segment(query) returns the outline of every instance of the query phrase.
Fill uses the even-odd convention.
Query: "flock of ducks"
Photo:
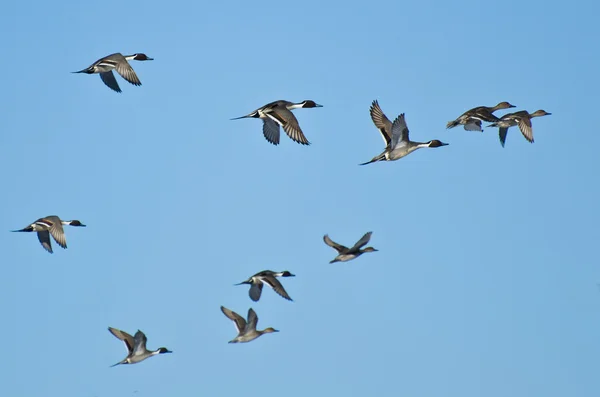
[[[483,132],[482,122],[490,123],[487,127],[498,127],[500,143],[504,148],[508,129],[517,125],[527,141],[534,142],[531,118],[552,114],[542,110],[538,110],[531,114],[526,111],[520,111],[497,117],[493,113],[499,110],[516,107],[508,102],[501,102],[493,107],[479,106],[467,111],[454,120],[447,123],[448,129],[463,125],[465,130]],[[404,112],[396,117],[393,122],[384,114],[377,100],[371,103],[370,112],[371,118],[383,138],[385,145],[383,152],[361,165],[382,161],[394,161],[402,158],[418,149],[443,147],[449,145],[436,139],[425,142],[410,141]],[[280,127],[294,141],[303,145],[310,145],[292,110],[302,108],[315,108],[323,107],[311,99],[296,103],[283,100],[279,100],[267,104],[246,115],[231,119],[258,118],[263,122],[262,132],[265,138],[269,143],[277,146],[280,142]],[[120,53],[114,53],[98,60],[87,68],[73,73],[99,74],[103,83],[115,92],[122,92],[116,79],[113,70],[132,85],[141,86],[141,82],[128,61],[149,61],[154,59],[142,53],[124,56]],[[53,253],[50,235],[62,249],[68,248],[63,226],[86,227],[78,220],[61,220],[58,216],[50,215],[39,219],[22,229],[12,232],[36,232],[39,241],[46,252]],[[132,336],[126,332],[109,326],[109,332],[124,343],[127,350],[127,357],[112,366],[123,364],[136,364],[152,356],[173,352],[164,347],[153,351],[146,348],[147,337],[140,329]],[[235,324],[237,335],[228,343],[244,343],[252,341],[265,334],[279,332],[271,326],[262,330],[257,329],[258,317],[255,311],[250,308],[245,319],[237,313],[221,305],[222,313]],[[263,270],[237,285],[249,285],[249,298],[255,302],[259,301],[265,284],[272,288],[276,294],[289,301],[293,301],[278,279],[296,276],[288,271],[275,272],[270,270]],[[327,234],[323,236],[324,243],[336,250],[338,255],[328,263],[345,262],[354,259],[365,253],[378,251],[372,247],[362,248],[370,242],[372,232],[367,232],[350,248],[333,241]]]

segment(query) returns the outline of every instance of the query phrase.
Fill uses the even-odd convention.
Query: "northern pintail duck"
[[[499,127],[499,138],[502,146],[504,148],[508,129],[513,126],[518,126],[526,140],[533,144],[534,140],[531,119],[535,117],[539,117],[552,114],[540,109],[530,114],[526,111],[521,111],[504,115],[497,121],[487,126],[490,127]]]
[[[499,103],[493,107],[480,106],[469,110],[464,113],[455,120],[448,122],[446,128],[448,129],[453,128],[459,125],[464,125],[464,130],[483,132],[482,126],[482,121],[489,122],[495,122],[500,119],[493,114],[493,112],[503,109],[514,108],[515,106],[505,101]]]
[[[233,321],[239,334],[232,340],[228,343],[244,343],[249,342],[267,333],[279,332],[279,331],[271,327],[261,330],[257,330],[258,317],[251,307],[248,311],[248,317],[247,321],[237,313],[231,310],[221,306],[221,310],[229,319]]]
[[[256,302],[260,299],[263,287],[263,284],[267,284],[278,294],[282,297],[290,301],[293,301],[282,285],[277,279],[277,277],[294,277],[295,275],[286,270],[282,272],[274,272],[269,270],[265,270],[254,275],[247,280],[234,285],[242,285],[247,284],[251,285],[249,291],[249,295],[252,300]]]
[[[125,56],[120,53],[114,53],[98,60],[93,64],[87,68],[73,73],[81,73],[92,74],[99,73],[102,81],[104,82],[106,86],[119,93],[122,92],[112,71],[114,69],[128,82],[136,86],[141,86],[142,84],[128,61],[132,60],[143,61],[154,60],[143,53],[138,53]]]
[[[409,154],[418,149],[427,147],[432,148],[449,145],[438,140],[431,140],[425,143],[412,141],[409,140],[409,131],[406,124],[404,113],[400,114],[392,124],[382,111],[376,99],[370,107],[370,112],[372,120],[375,125],[379,130],[386,145],[385,151],[378,155],[371,160],[359,165],[364,165],[379,161],[392,161],[397,160]]]
[[[118,339],[123,341],[129,354],[121,361],[111,366],[112,367],[121,364],[135,364],[155,355],[167,353],[173,353],[165,347],[161,347],[154,351],[149,350],[146,348],[147,338],[142,331],[138,330],[133,337],[128,333],[118,329],[110,327],[107,329]]]
[[[280,126],[282,126],[287,135],[296,142],[305,145],[311,144],[306,138],[303,133],[296,118],[291,110],[298,108],[313,108],[322,106],[311,100],[307,100],[298,103],[294,103],[283,100],[279,100],[270,103],[244,116],[231,119],[234,120],[245,118],[259,118],[263,120],[263,134],[267,141],[274,145],[278,145],[280,141]]]
[[[323,237],[324,242],[329,246],[333,248],[338,251],[338,255],[332,260],[328,263],[343,262],[348,261],[356,258],[366,252],[374,252],[379,250],[372,247],[367,247],[364,249],[360,249],[369,242],[369,241],[373,232],[369,232],[364,235],[361,238],[353,247],[349,248],[345,246],[339,244],[331,240],[327,234]]]
[[[46,249],[49,253],[53,253],[50,237],[51,234],[54,239],[63,249],[67,249],[66,237],[64,232],[63,225],[68,225],[80,227],[87,227],[78,220],[63,221],[57,216],[51,215],[37,220],[25,228],[18,230],[14,230],[11,232],[36,232],[39,240],[44,249]]]

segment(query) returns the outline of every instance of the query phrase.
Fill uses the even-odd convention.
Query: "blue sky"
[[[598,80],[596,1],[573,2],[571,7],[539,1],[506,1],[496,6],[478,1],[354,2],[255,3],[251,2],[45,2],[9,3],[0,17],[5,62],[2,79],[0,153],[3,186],[0,289],[1,339],[0,394],[8,396],[114,397],[127,396],[365,396],[530,397],[596,396],[600,387],[600,272],[596,253],[599,198],[596,113]],[[510,129],[505,149],[500,146],[496,129],[481,133],[444,127],[468,108],[506,101],[531,112],[542,108],[553,115],[533,120],[535,144],[527,143],[516,128]],[[311,98],[325,107],[294,111],[312,146],[300,146],[284,136],[277,148],[265,142],[258,119],[228,121],[276,99],[299,101]],[[369,116],[369,106],[375,98],[391,120],[404,111],[413,140],[441,139],[448,147],[421,150],[399,161],[358,166],[383,150],[383,143]],[[96,76],[70,74],[113,52],[144,52],[155,61],[132,63],[143,85],[136,88],[117,76],[123,94],[112,93]],[[33,235],[9,233],[47,214],[82,220],[89,227],[66,229],[69,248],[47,255]],[[134,365],[108,368],[125,356],[124,346],[107,331],[108,326],[147,333],[149,348],[165,346],[175,352]],[[246,288],[232,285],[263,269],[289,270],[298,277],[282,280],[294,303],[266,290],[258,303],[250,302]],[[272,326],[282,331],[243,345],[228,345],[237,332],[218,306],[223,305],[245,315],[250,306],[259,314],[259,328]],[[348,263],[327,264],[336,254],[322,242],[323,233],[348,246],[372,229],[375,252]]]

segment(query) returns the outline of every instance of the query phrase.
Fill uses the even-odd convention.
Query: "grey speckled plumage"
[[[294,141],[303,145],[310,145],[299,125],[298,121],[291,110],[298,108],[306,108],[323,107],[311,100],[307,100],[298,103],[294,103],[283,100],[278,100],[263,106],[244,116],[237,117],[230,120],[235,120],[245,118],[259,118],[263,120],[263,135],[268,142],[277,146],[280,142],[280,125],[289,137]]]

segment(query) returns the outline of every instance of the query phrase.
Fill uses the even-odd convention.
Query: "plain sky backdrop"
[[[597,1],[550,2],[544,1],[327,1],[275,2],[225,1],[33,1],[6,2],[0,16],[0,42],[3,52],[0,139],[1,207],[0,328],[0,395],[8,397],[359,396],[474,397],[594,397],[600,394],[599,186],[598,132],[599,6]],[[444,128],[447,121],[478,105],[490,106],[508,100],[522,110],[544,109],[553,115],[532,120],[535,144],[528,143],[514,127],[502,149],[496,128],[478,132]],[[368,114],[374,98],[391,120],[404,111],[413,141],[440,139],[450,146],[420,150],[399,161],[357,166],[383,150],[383,143]],[[298,145],[284,135],[276,148],[263,138],[259,119],[231,120],[278,98],[296,102],[311,98],[325,107],[293,111],[312,146]],[[117,77],[123,93],[111,92],[96,75],[70,74],[113,52],[144,52],[155,61],[131,63],[144,85],[136,87]],[[69,249],[46,254],[33,234],[10,233],[45,215],[81,220],[88,228],[66,228]],[[175,351],[135,365],[108,367],[126,356],[124,345],[107,331],[108,326],[147,333],[149,349],[164,346]],[[247,287],[233,285],[262,270],[290,270],[296,277],[281,280],[295,302],[288,302],[266,288],[259,303],[250,301]],[[281,330],[247,344],[229,345],[237,330],[218,308],[221,304],[245,316],[250,306],[258,313],[260,329],[271,326]],[[368,231],[374,231],[370,245],[380,250],[346,263],[328,264],[336,252],[321,241],[324,233],[349,246]]]

